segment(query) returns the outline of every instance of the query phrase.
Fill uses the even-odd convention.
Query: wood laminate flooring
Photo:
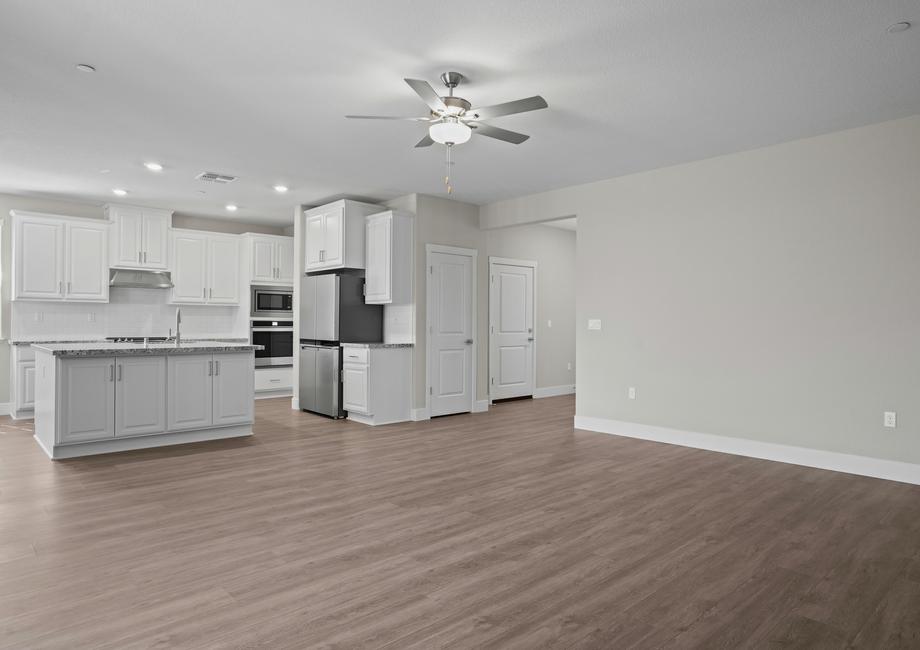
[[[920,487],[752,459],[573,430],[573,397],[499,404],[488,413],[374,428],[292,412],[286,399],[258,401],[255,437],[51,462],[31,439],[31,423],[0,418],[0,647],[23,648],[362,648],[558,648],[920,647]]]

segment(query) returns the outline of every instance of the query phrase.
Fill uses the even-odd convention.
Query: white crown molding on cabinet
[[[595,417],[575,415],[574,427],[578,429],[620,436],[760,459],[920,485],[920,465],[902,462],[793,446],[681,430],[651,425],[640,424]]]

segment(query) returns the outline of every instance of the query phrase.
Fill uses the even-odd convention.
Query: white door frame
[[[478,250],[473,249],[426,243],[426,267],[429,272],[425,274],[426,280],[426,323],[425,327],[426,341],[426,357],[425,394],[425,418],[430,417],[431,378],[432,374],[431,366],[432,360],[430,335],[433,318],[432,310],[433,304],[431,297],[433,286],[430,281],[432,265],[431,257],[433,253],[440,253],[471,257],[471,315],[472,325],[471,329],[473,342],[472,347],[471,380],[472,411],[485,410],[478,405],[477,394],[477,359],[478,337],[477,295],[478,261]]]
[[[497,367],[497,361],[495,357],[494,323],[492,311],[494,284],[494,265],[498,264],[514,266],[529,267],[533,269],[533,294],[532,298],[533,318],[532,366],[533,378],[533,393],[537,392],[537,377],[536,352],[538,341],[537,332],[538,328],[537,309],[538,282],[537,261],[489,256],[489,263],[489,392],[491,404],[491,387],[494,371]]]

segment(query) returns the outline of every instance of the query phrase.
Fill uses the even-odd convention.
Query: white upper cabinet
[[[64,292],[63,280],[64,248],[64,222],[28,217],[14,219],[13,225],[14,231],[13,254],[14,293],[13,299],[59,300],[63,298]]]
[[[293,281],[294,270],[293,265],[294,246],[292,237],[253,234],[248,232],[246,236],[249,248],[250,282],[256,284],[278,284],[291,285]]]
[[[143,269],[166,269],[168,258],[168,233],[171,222],[171,212],[167,210],[108,204],[105,208],[106,216],[112,224],[110,263],[111,267]]]
[[[171,292],[171,302],[191,304],[235,305],[240,304],[240,237],[235,235],[222,235],[197,231],[173,230],[170,232],[173,288]]]
[[[347,200],[341,200],[334,203],[305,211],[305,268],[306,272],[339,268],[365,269],[365,217],[380,211],[379,206]]]
[[[13,211],[13,300],[56,300],[86,302],[107,302],[109,293],[108,278],[108,223],[100,220],[67,218]]]
[[[369,304],[407,304],[412,302],[413,218],[409,215],[393,211],[386,211],[366,217],[366,269],[365,302]]]
[[[79,222],[67,223],[65,241],[65,300],[94,301],[108,301],[109,291],[107,253],[108,226],[104,224],[94,224]]]
[[[171,291],[171,301],[175,303],[203,303],[207,297],[207,240],[204,235],[192,232],[184,232],[175,230],[171,232],[172,250],[171,254],[172,264],[172,280],[174,285]]]
[[[240,301],[240,236],[210,236],[208,254],[208,304],[238,305]]]

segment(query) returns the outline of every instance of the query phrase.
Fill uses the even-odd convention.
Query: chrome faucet
[[[181,333],[180,329],[181,323],[181,309],[177,307],[176,314],[176,329],[175,344],[177,348],[181,346]]]

